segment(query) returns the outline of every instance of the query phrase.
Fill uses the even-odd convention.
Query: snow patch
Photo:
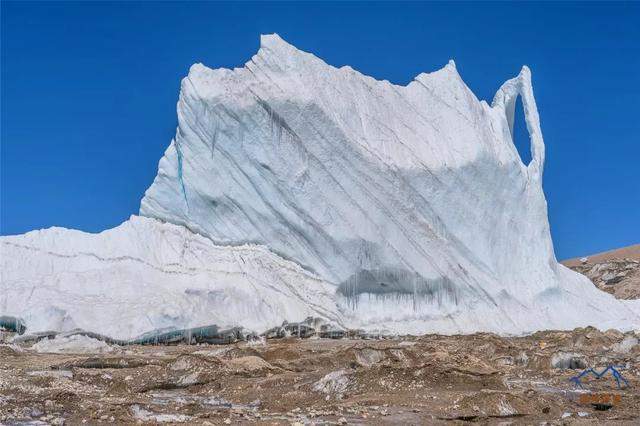
[[[633,336],[626,336],[621,342],[617,343],[612,346],[612,350],[619,353],[626,354],[630,352],[634,347],[638,345],[639,339]]]
[[[143,408],[138,405],[132,405],[131,408],[131,412],[134,417],[139,420],[147,422],[168,423],[181,423],[188,422],[193,418],[190,416],[178,414],[157,414]]]
[[[498,403],[498,411],[501,416],[511,416],[517,413],[517,411],[513,408],[509,402],[503,399]]]
[[[53,339],[45,339],[38,342],[30,348],[39,353],[103,353],[111,353],[119,350],[119,349],[104,342],[90,337],[79,335],[74,335],[66,337],[58,335]]]
[[[323,393],[327,395],[327,399],[332,396],[340,400],[346,391],[350,382],[346,370],[338,370],[327,374],[318,381],[314,383],[312,387],[314,391]]]

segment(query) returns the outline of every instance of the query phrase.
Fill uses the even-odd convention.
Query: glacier
[[[420,74],[405,87],[373,79],[347,66],[336,68],[272,35],[262,35],[258,52],[241,69],[212,69],[195,63],[181,84],[176,135],[159,162],[157,175],[142,199],[139,214],[117,228],[97,234],[54,228],[1,238],[2,264],[0,314],[20,316],[31,330],[80,328],[124,338],[155,329],[204,325],[242,326],[260,331],[286,320],[298,321],[309,315],[324,318],[340,326],[396,333],[465,333],[484,331],[513,334],[590,325],[602,328],[630,329],[640,327],[640,301],[620,301],[597,289],[584,277],[560,265],[555,258],[542,185],[545,147],[528,67],[499,88],[491,104],[478,99],[465,84],[452,61],[436,72]],[[517,97],[521,97],[531,148],[531,162],[524,165],[512,141]]]
[[[279,324],[286,318],[321,317],[340,325],[341,319],[334,300],[334,287],[304,270],[293,262],[282,259],[263,247],[252,245],[230,247],[214,245],[209,239],[191,232],[186,228],[143,217],[133,216],[118,227],[95,234],[54,227],[17,236],[2,237],[2,294],[0,298],[0,312],[23,318],[29,331],[84,329],[120,339],[129,339],[150,331],[174,328],[183,328],[214,323],[224,327],[238,325],[262,331],[266,324]]]

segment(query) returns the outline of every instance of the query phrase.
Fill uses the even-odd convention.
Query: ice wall
[[[367,271],[384,276],[396,274],[392,280],[447,281],[461,298],[484,299],[489,303],[500,291],[518,298],[527,298],[558,285],[558,273],[548,226],[546,204],[542,188],[544,146],[528,68],[524,67],[519,75],[500,87],[491,106],[477,99],[461,79],[452,60],[441,71],[421,74],[405,87],[367,77],[348,67],[334,68],[313,55],[298,50],[275,35],[262,36],[259,52],[242,68],[213,70],[196,63],[183,81],[178,106],[179,124],[176,135],[160,162],[158,175],[141,202],[140,214],[182,225],[224,244],[259,243],[338,285]],[[533,159],[529,165],[523,165],[512,142],[513,114],[517,95],[523,100]],[[413,285],[410,281],[399,284],[405,287]]]

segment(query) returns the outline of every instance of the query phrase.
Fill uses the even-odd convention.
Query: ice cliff
[[[305,315],[324,316],[345,326],[383,329],[404,333],[493,331],[511,333],[586,325],[626,328],[640,325],[638,303],[623,303],[600,291],[585,278],[558,264],[554,255],[542,182],[545,149],[528,67],[501,86],[490,105],[477,99],[461,78],[453,61],[437,72],[420,74],[406,87],[372,79],[348,67],[334,68],[311,54],[300,51],[275,35],[262,36],[260,49],[243,68],[212,70],[200,64],[193,65],[181,85],[176,136],[160,161],[157,176],[141,202],[140,214],[119,227],[94,236],[59,228],[2,239],[2,287],[0,314],[20,314],[33,324],[54,313],[90,329],[84,318],[121,318],[131,329],[120,334],[171,325],[189,326],[216,322],[264,329],[284,319],[299,320]],[[516,98],[522,98],[533,160],[523,165],[512,140]]]

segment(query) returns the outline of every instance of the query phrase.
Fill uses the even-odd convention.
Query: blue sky
[[[404,85],[420,72],[438,70],[452,57],[465,81],[478,97],[490,101],[501,83],[517,74],[524,63],[530,66],[548,152],[544,183],[557,256],[562,259],[640,242],[640,3],[277,3],[42,3],[1,3],[1,109],[0,231],[3,236],[55,225],[95,232],[117,225],[138,211],[140,198],[155,176],[158,161],[175,132],[177,100],[180,82],[194,61],[213,67],[239,67],[259,49],[259,34],[277,32],[286,40],[336,66],[347,65],[376,78]],[[525,153],[529,146],[521,114],[517,121],[516,145]]]

